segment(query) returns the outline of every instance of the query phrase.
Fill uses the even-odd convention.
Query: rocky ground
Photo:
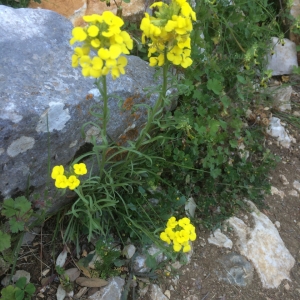
[[[128,299],[156,300],[210,300],[214,299],[221,300],[253,299],[258,300],[295,300],[300,299],[300,156],[300,135],[298,129],[286,123],[285,127],[295,139],[289,148],[282,147],[275,138],[265,135],[265,146],[282,159],[269,175],[271,186],[271,194],[265,196],[266,208],[259,211],[249,203],[249,210],[241,212],[227,223],[218,231],[214,233],[199,227],[197,233],[198,237],[193,246],[193,252],[187,265],[183,266],[177,263],[171,267],[166,265],[156,272],[157,279],[151,280],[146,276],[134,277],[130,286],[136,285],[137,294],[129,293]],[[56,244],[51,242],[56,220],[53,218],[48,221],[34,240],[31,245],[23,246],[17,265],[17,270],[26,270],[31,276],[30,281],[37,287],[37,293],[33,299],[64,299],[56,296],[58,287],[60,282],[55,273],[54,261],[63,249],[60,238]],[[88,299],[110,300],[119,299],[117,295],[126,284],[121,278],[111,281],[109,293],[105,297],[102,293]],[[85,288],[75,284],[74,295],[68,299],[87,299],[100,288]],[[66,269],[76,267],[77,263],[76,256],[71,248],[64,265]],[[296,115],[295,110],[300,101],[299,95],[295,92],[292,99],[293,114]],[[81,246],[87,254],[91,249],[85,242],[84,237]],[[125,267],[123,274],[128,276],[127,271]],[[246,229],[241,231],[238,227]]]

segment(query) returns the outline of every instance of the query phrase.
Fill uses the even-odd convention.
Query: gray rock
[[[248,227],[242,220],[236,217],[231,217],[228,221],[229,225],[231,226],[238,237],[237,246],[241,254],[248,258],[253,264],[260,278],[264,288],[277,288],[284,279],[290,280],[290,272],[296,261],[285,246],[275,226],[267,216],[258,210],[254,204],[250,201],[245,201],[249,206],[252,211],[251,215],[255,224],[253,228]]]
[[[274,48],[274,53],[272,56],[268,54],[267,62],[268,60],[267,67],[265,67],[269,70],[273,70],[272,75],[274,76],[278,75],[291,74],[294,66],[298,67],[297,57],[296,44],[293,42],[287,39],[283,39],[284,43],[283,47],[282,45],[277,37],[273,37],[272,40],[272,44]]]
[[[80,70],[71,67],[71,56],[73,51],[69,43],[73,26],[70,21],[56,13],[48,10],[20,9],[14,9],[4,6],[0,6],[0,140],[0,199],[9,197],[28,188],[28,181],[33,190],[43,199],[45,193],[52,202],[52,212],[64,204],[61,198],[53,196],[56,191],[52,182],[47,173],[49,162],[51,170],[54,165],[63,165],[67,167],[77,151],[82,148],[88,146],[87,141],[81,134],[80,130],[84,123],[98,121],[90,113],[90,109],[96,104],[101,104],[101,98],[95,96],[95,88],[93,79],[83,77]],[[134,114],[131,110],[132,105],[141,103],[152,106],[157,98],[157,94],[153,93],[149,96],[143,91],[144,87],[155,85],[153,77],[155,71],[145,62],[137,57],[129,56],[125,75],[114,81],[108,76],[107,81],[108,85],[110,120],[108,127],[108,134],[115,142],[129,128],[138,131],[141,125],[145,122],[146,116],[145,110],[137,109]],[[123,111],[118,105],[120,100],[128,100]],[[87,126],[86,131],[93,131],[91,126]]]
[[[293,90],[291,86],[283,87],[278,87],[274,86],[276,87],[269,87],[268,89],[270,92],[270,96],[273,101],[273,105],[275,105],[278,109],[280,111],[290,111],[291,109],[291,100],[290,100]]]
[[[148,292],[149,294],[149,299],[154,300],[168,300],[168,299],[163,293],[159,286],[155,284],[151,284]]]
[[[215,271],[219,278],[219,280],[224,281],[231,284],[236,285],[243,287],[247,286],[247,285],[251,284],[253,277],[253,273],[254,269],[251,263],[244,257],[233,252],[228,254],[221,257],[218,261],[222,266],[220,271],[217,270]]]
[[[213,244],[219,247],[223,247],[231,249],[233,244],[231,240],[224,234],[222,233],[220,229],[218,229],[213,232],[208,239],[208,242],[211,244]]]
[[[114,277],[109,280],[109,284],[101,289],[101,290],[97,292],[88,298],[88,299],[99,300],[117,300],[121,299],[122,290],[125,283],[124,279],[123,279],[120,277]]]

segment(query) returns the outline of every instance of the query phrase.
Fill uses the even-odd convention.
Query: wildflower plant
[[[169,5],[163,2],[156,2],[149,7],[159,9],[152,18],[147,12],[141,23],[140,29],[143,31],[142,38],[142,42],[145,43],[149,40],[148,47],[148,54],[150,66],[163,66],[168,61],[175,65],[179,65],[184,68],[189,67],[193,62],[190,56],[191,54],[191,41],[190,34],[193,29],[192,21],[196,21],[196,15],[189,3],[185,0],[172,0]]]
[[[80,185],[80,181],[77,176],[79,176],[87,174],[87,169],[85,164],[84,163],[80,163],[78,164],[74,164],[73,169],[71,167],[71,171],[65,173],[64,167],[61,165],[53,167],[51,175],[51,178],[55,180],[55,186],[60,189],[70,188],[68,189],[73,190],[76,188]]]
[[[168,220],[166,229],[160,234],[160,239],[165,242],[173,245],[173,250],[176,252],[180,252],[181,250],[184,252],[190,252],[191,248],[190,242],[196,240],[195,227],[191,224],[190,219],[186,217],[182,218],[177,221],[175,217],[173,216]]]

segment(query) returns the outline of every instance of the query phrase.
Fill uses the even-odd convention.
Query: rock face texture
[[[297,57],[296,44],[288,39],[283,39],[284,43],[282,45],[280,40],[276,37],[273,37],[271,42],[272,42],[274,53],[273,55],[268,55],[267,59],[268,63],[266,69],[273,71],[272,76],[282,75],[287,74],[292,74],[294,66],[298,67]]]
[[[39,8],[51,10],[56,12],[67,18],[72,22],[74,26],[83,26],[84,22],[82,16],[86,15],[97,14],[101,14],[107,10],[111,11],[116,14],[117,12],[117,6],[114,1],[110,1],[110,6],[107,6],[105,1],[103,2],[99,0],[65,0],[61,1],[51,0],[44,1],[42,0],[41,3],[31,1],[29,5],[30,8]],[[154,1],[140,0],[131,0],[130,3],[122,3],[122,14],[123,18],[135,22],[141,20],[148,5],[149,5]],[[122,1],[117,0],[116,3],[120,3]]]
[[[96,105],[101,105],[101,98],[93,84],[94,80],[82,76],[80,70],[71,68],[71,56],[73,51],[69,44],[72,27],[71,22],[54,12],[46,10],[24,9],[14,9],[4,6],[0,6],[0,168],[0,200],[27,189],[28,185],[41,195],[46,188],[45,184],[49,178],[48,171],[48,163],[51,170],[54,165],[65,165],[71,161],[77,151],[89,141],[89,137],[82,136],[80,131],[83,124],[90,121],[100,121],[90,114],[90,109]],[[156,84],[153,79],[154,71],[148,64],[137,57],[129,56],[126,74],[114,81],[109,76],[107,79],[111,119],[108,125],[108,133],[112,139],[118,142],[119,137],[133,138],[137,136],[139,126],[145,122],[146,112],[142,110],[130,111],[134,104],[142,103],[150,106],[154,104],[157,98],[156,93],[148,97],[142,88]],[[86,126],[85,131],[87,135],[99,133],[98,127]],[[50,178],[49,186],[51,191],[55,186]]]
[[[276,228],[267,216],[260,212],[252,202],[247,201],[252,211],[251,215],[255,224],[253,229],[249,227],[240,219],[236,217],[233,217],[228,220],[229,225],[233,228],[238,237],[238,243],[237,245],[241,254],[247,257],[253,264],[265,288],[277,288],[284,279],[290,279],[289,273],[291,269],[295,264],[295,260],[285,246]]]

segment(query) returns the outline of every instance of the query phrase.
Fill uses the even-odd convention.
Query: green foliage
[[[11,285],[8,286],[3,289],[2,289],[1,293],[2,297],[1,296],[0,300],[30,300],[35,292],[36,289],[32,283],[27,283],[27,282],[25,277],[20,277],[22,278],[19,278],[15,285],[15,287]]]
[[[120,267],[124,265],[124,261],[120,259],[121,255],[121,251],[114,248],[111,243],[113,243],[109,240],[99,240],[96,245],[96,252],[100,258],[102,260],[97,260],[95,263],[95,268],[98,273],[100,278],[105,279],[111,277],[120,275],[121,271]]]
[[[1,214],[7,218],[9,219],[9,221],[10,229],[12,233],[16,233],[24,230],[24,227],[25,223],[29,218],[32,212],[31,203],[23,196],[16,198],[15,200],[11,198],[4,200]]]
[[[15,8],[24,8],[28,7],[30,0],[18,0],[20,1],[14,0],[0,0],[0,5],[4,5],[9,6]],[[41,3],[41,0],[34,0],[34,2]]]
[[[95,158],[93,168],[100,170],[97,174],[88,178],[76,191],[78,197],[67,214],[70,218],[65,233],[65,240],[75,240],[80,233],[86,233],[90,240],[94,234],[100,234],[105,238],[112,232],[119,236],[120,242],[138,240],[143,244],[156,243],[169,257],[168,249],[159,241],[158,237],[170,215],[184,215],[184,207],[190,196],[195,200],[197,207],[195,222],[201,222],[208,227],[217,226],[243,205],[242,199],[246,197],[258,204],[262,203],[263,192],[269,189],[267,175],[270,168],[274,166],[276,159],[263,145],[264,129],[259,126],[248,126],[245,115],[248,108],[264,102],[264,95],[256,92],[254,85],[260,85],[263,89],[271,76],[271,72],[265,70],[266,54],[271,53],[270,36],[278,36],[281,40],[283,36],[276,20],[277,13],[272,5],[264,0],[247,1],[236,0],[232,6],[229,1],[213,1],[201,0],[196,2],[197,21],[192,32],[192,58],[194,62],[190,68],[184,70],[177,66],[170,70],[164,64],[162,72],[157,74],[164,80],[162,85],[149,90],[149,94],[160,93],[160,99],[153,108],[147,108],[148,120],[140,134],[133,139],[128,139],[121,146],[115,142],[110,142],[106,135],[106,127],[109,117],[105,81],[95,81],[103,97],[103,106],[94,108],[90,113],[102,122],[98,124],[84,124],[83,133],[87,125],[97,126],[101,134],[102,144],[97,143],[96,137],[92,139],[93,150],[77,158],[76,162],[88,158]],[[121,255],[107,246],[96,246],[100,256],[104,259],[99,270],[103,279],[114,270],[113,262]],[[171,101],[166,95],[167,88],[176,88],[179,99],[178,107],[173,112],[161,113]],[[141,45],[137,25],[126,24],[135,38],[135,51],[144,58],[147,51]],[[140,107],[133,106],[132,111]]]

